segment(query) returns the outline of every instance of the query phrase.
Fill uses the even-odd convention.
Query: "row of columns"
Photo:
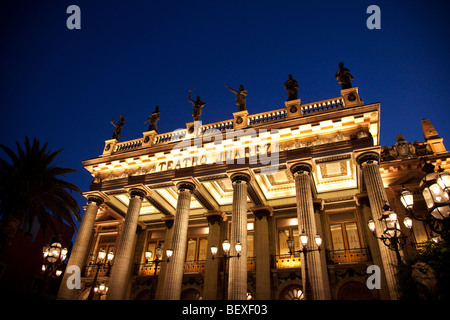
[[[322,300],[329,298],[328,279],[324,254],[314,250],[314,237],[318,229],[315,219],[311,176],[312,166],[306,162],[300,162],[289,166],[294,177],[296,193],[297,213],[299,233],[305,232],[309,239],[307,268],[302,254],[302,274],[303,288],[308,289],[305,293],[307,299]],[[170,262],[161,269],[156,297],[165,300],[176,300],[180,299],[187,241],[190,201],[196,185],[188,181],[182,181],[177,184],[179,194],[175,217],[165,247],[170,244],[173,254]],[[238,241],[243,245],[240,258],[229,259],[228,287],[228,300],[247,300],[247,186],[252,177],[247,172],[236,172],[231,175],[233,191],[232,220],[230,241],[231,245],[230,256],[236,256],[235,245]],[[106,298],[112,300],[121,300],[126,298],[131,270],[133,252],[135,246],[137,225],[142,201],[148,191],[144,186],[129,189],[130,201],[125,220],[123,230],[117,250],[109,284],[109,290]],[[270,299],[270,265],[268,220],[271,213],[270,207],[263,206],[252,210],[255,216],[256,299]],[[374,221],[381,217],[383,204],[387,199],[378,166],[378,153],[370,152],[359,156],[357,160],[361,167],[371,206]],[[107,199],[98,195],[88,195],[88,204],[68,265],[77,265],[82,269],[85,261],[93,230],[95,217],[99,206]],[[208,250],[204,282],[204,299],[217,299],[219,260],[212,260],[210,250]],[[391,297],[394,298],[395,286],[394,270],[392,266],[395,262],[395,257],[383,244],[379,243],[381,257]],[[208,240],[208,246],[214,245],[220,248],[220,222],[224,219],[221,212],[209,212],[207,216],[210,229]],[[70,274],[65,274],[58,295],[58,299],[74,299],[76,290],[69,290],[64,282]],[[381,226],[377,226],[377,230],[381,230]]]

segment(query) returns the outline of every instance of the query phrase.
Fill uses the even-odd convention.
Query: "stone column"
[[[80,226],[67,266],[78,266],[83,272],[90,243],[94,229],[94,224],[97,213],[100,206],[107,198],[105,195],[95,192],[95,194],[85,194],[87,198],[87,207]],[[79,296],[81,289],[69,289],[66,283],[71,274],[65,273],[59,289],[57,298],[62,300],[75,299]]]
[[[229,259],[228,299],[229,300],[246,300],[247,296],[247,184],[251,178],[247,173],[242,173],[238,172],[231,175],[231,178],[233,186],[233,198],[231,232],[230,245],[230,256],[236,256],[235,244],[239,241],[242,245],[242,250],[239,258],[235,257]]]
[[[211,246],[216,246],[218,249],[218,256],[222,256],[222,247],[220,237],[221,224],[223,220],[223,213],[218,211],[215,211],[204,214],[207,218],[209,227],[208,240],[208,248],[205,269],[203,291],[203,300],[216,300],[218,295],[218,287],[219,265],[221,263],[221,259],[212,259]]]
[[[379,169],[379,155],[375,152],[367,152],[358,156],[356,160],[361,167],[362,172],[369,199],[372,214],[372,218],[375,223],[377,236],[379,237],[382,233],[383,227],[379,220],[383,212],[383,206],[388,200]],[[397,287],[395,275],[396,271],[395,266],[397,263],[395,252],[391,250],[380,240],[378,240],[378,244],[385,273],[390,296],[391,299],[398,299]]]
[[[109,285],[109,290],[106,296],[107,300],[125,300],[127,291],[132,264],[132,260],[138,223],[142,200],[146,194],[146,191],[138,188],[131,188],[129,191],[130,199],[123,227],[123,229],[113,263]]]
[[[160,272],[158,277],[158,281],[156,295],[155,300],[161,300],[163,295],[165,282],[165,276],[167,268],[167,264],[166,260],[167,258],[165,249],[173,247],[172,246],[173,226],[174,220],[173,216],[163,218],[164,222],[165,220],[166,229],[162,259],[164,261],[159,265],[161,265]]]
[[[166,249],[173,249],[173,255],[169,263],[167,263],[163,296],[163,300],[180,300],[182,281],[184,270],[184,266],[187,244],[187,237],[190,205],[192,193],[195,189],[195,184],[188,182],[179,182],[177,186],[179,193],[173,229],[172,246],[171,248],[166,247]]]
[[[383,300],[389,300],[390,298],[388,287],[385,275],[384,268],[381,256],[380,249],[378,245],[378,241],[371,233],[367,226],[368,219],[371,219],[372,212],[371,214],[370,203],[368,197],[366,197],[358,200],[361,206],[362,218],[358,220],[363,229],[362,231],[367,241],[370,251],[373,263],[378,266],[379,266],[382,273],[381,278],[380,298]]]
[[[297,212],[299,233],[305,232],[308,237],[307,250],[307,261],[305,261],[305,255],[301,254],[301,262],[303,289],[305,295],[305,299],[312,300],[322,300],[326,299],[324,283],[325,280],[322,271],[322,264],[326,262],[322,259],[319,251],[310,251],[318,248],[315,242],[315,237],[317,230],[314,214],[314,209],[313,196],[311,188],[312,182],[310,175],[312,168],[310,164],[301,162],[291,166],[290,169],[294,177],[296,192]]]
[[[255,227],[254,240],[255,263],[256,269],[256,289],[255,300],[271,300],[271,283],[270,264],[269,241],[269,218],[272,214],[272,208],[269,206],[259,206],[251,209],[255,217],[255,222],[254,229]]]

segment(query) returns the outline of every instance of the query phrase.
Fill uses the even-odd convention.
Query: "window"
[[[355,263],[368,261],[369,257],[367,250],[363,248],[359,228],[356,220],[355,211],[351,210],[352,211],[346,211],[327,214],[331,244],[330,258],[335,263]]]
[[[356,222],[355,211],[346,211],[348,212],[330,213],[328,215],[328,219],[330,231],[332,249],[333,251],[348,250],[352,250],[359,249],[363,246],[361,246],[360,236],[357,223]]]
[[[206,237],[192,237],[188,239],[186,255],[185,261],[189,261],[206,260],[207,248],[207,244],[208,242]]]
[[[298,222],[297,218],[287,218],[283,219],[277,219],[277,250],[278,254],[275,258],[275,263],[278,269],[293,268],[301,268],[301,256],[300,252],[294,252],[301,250],[301,246],[299,236],[298,226]],[[287,240],[290,236],[294,242],[293,254],[290,256],[289,248],[287,244]]]

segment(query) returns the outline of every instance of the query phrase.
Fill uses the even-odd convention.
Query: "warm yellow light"
[[[375,224],[373,220],[371,218],[368,222],[368,226],[371,232],[375,232]]]
[[[222,244],[223,251],[226,253],[224,254],[228,254],[230,249],[230,244],[228,240],[226,238]]]

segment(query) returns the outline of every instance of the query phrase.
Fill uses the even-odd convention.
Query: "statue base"
[[[240,111],[233,113],[234,118],[233,129],[243,128],[248,126],[248,111],[246,110],[242,111]]]
[[[117,142],[118,144],[118,140],[116,139],[110,139],[105,141],[105,147],[101,156],[108,156],[110,155],[114,152]]]
[[[301,99],[295,99],[297,100],[293,100],[285,101],[285,105],[287,110],[287,114],[288,118],[291,117],[299,116],[302,114],[301,111]]]
[[[360,98],[358,92],[358,87],[353,87],[355,88],[350,88],[341,90],[341,95],[344,101],[345,107],[349,107],[358,106],[363,104],[363,102]]]
[[[143,132],[143,146],[149,147],[153,145],[154,141],[154,137],[155,137],[157,133],[155,130],[153,130],[149,131]]]
[[[198,136],[200,136],[202,133],[202,121],[195,121],[187,123],[186,124],[187,134],[195,137]]]

